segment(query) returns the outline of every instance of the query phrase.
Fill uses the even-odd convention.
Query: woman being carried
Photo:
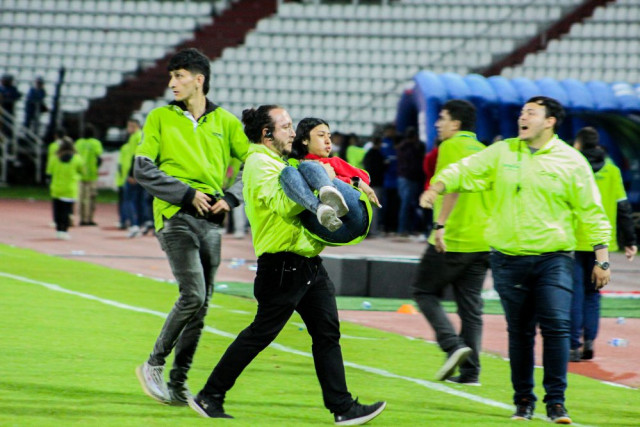
[[[367,235],[371,220],[371,210],[370,203],[380,206],[377,196],[368,184],[370,180],[367,172],[351,165],[338,157],[330,157],[332,144],[329,126],[325,120],[314,118],[305,118],[299,122],[289,159],[290,166],[281,171],[280,182],[287,196],[307,209],[299,215],[303,225],[310,233],[329,244],[346,244],[359,242]],[[318,191],[318,196],[314,195],[314,190]]]

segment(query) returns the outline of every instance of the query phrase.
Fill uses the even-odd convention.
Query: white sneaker
[[[345,215],[349,212],[349,208],[347,207],[346,202],[342,194],[335,188],[331,186],[322,186],[319,191],[319,198],[321,202],[333,208],[337,216],[341,217]]]
[[[317,214],[317,218],[321,225],[325,226],[329,231],[333,232],[339,229],[342,225],[342,221],[337,217],[336,212],[331,206],[322,203],[318,205]]]
[[[165,404],[170,402],[170,398],[166,383],[164,380],[164,366],[152,366],[145,362],[144,364],[137,367],[136,369],[136,373],[143,390],[147,395],[160,402]]]
[[[61,231],[57,231],[56,234],[56,238],[60,240],[70,240],[71,237],[70,236],[68,232]]]
[[[127,237],[130,238],[134,238],[140,235],[141,231],[139,226],[133,226],[129,228]]]

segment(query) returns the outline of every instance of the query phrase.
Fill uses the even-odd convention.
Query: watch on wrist
[[[356,187],[357,188],[359,188],[360,181],[360,177],[356,176],[351,178],[352,185]]]
[[[433,225],[433,229],[436,230],[444,229],[446,225],[440,224],[438,222],[434,222]]]
[[[610,263],[607,261],[603,261],[595,260],[595,265],[602,269],[603,270],[608,270],[610,266]]]

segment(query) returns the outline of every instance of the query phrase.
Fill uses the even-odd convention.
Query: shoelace
[[[152,379],[155,384],[159,385],[164,383],[163,371],[163,367],[150,367],[150,374]]]

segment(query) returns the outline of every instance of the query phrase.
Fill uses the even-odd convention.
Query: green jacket
[[[57,157],[56,154],[57,151],[60,146],[60,140],[55,140],[49,144],[47,151],[47,163],[45,173],[47,175],[52,175],[52,162],[54,157]]]
[[[484,150],[449,166],[434,178],[433,182],[441,181],[445,184],[447,192],[476,192],[493,188],[495,193],[495,203],[484,237],[492,248],[509,255],[536,255],[549,252],[576,250],[574,215],[582,223],[590,246],[609,243],[611,236],[611,227],[604,211],[591,167],[581,154],[555,136],[533,155],[525,142],[515,138],[495,143]]]
[[[124,185],[129,174],[135,154],[136,148],[142,137],[142,131],[139,130],[130,135],[130,136],[125,144],[119,149],[118,168],[115,180],[116,187],[120,187]]]
[[[251,226],[255,253],[257,257],[265,253],[291,252],[306,257],[313,257],[318,255],[326,246],[306,233],[298,217],[304,208],[288,198],[281,186],[279,178],[281,172],[287,165],[286,161],[262,144],[251,144],[249,148],[249,154],[246,160],[243,177],[243,192],[246,212]]]
[[[103,154],[103,147],[100,141],[94,138],[81,138],[76,141],[75,146],[77,153],[81,156],[85,163],[85,170],[82,177],[82,181],[89,182],[98,180],[98,158]]]
[[[595,180],[601,196],[604,209],[612,228],[609,244],[609,252],[619,251],[617,240],[617,212],[618,202],[626,200],[627,196],[625,191],[620,169],[608,159],[603,167],[599,171],[595,173]],[[576,250],[581,251],[591,251],[588,236],[580,223],[576,220],[577,231],[576,236],[578,241]]]
[[[78,184],[84,170],[84,164],[82,158],[76,154],[67,162],[62,162],[57,155],[53,155],[50,159],[48,169],[51,173],[50,193],[52,198],[70,200],[76,200],[78,197]]]
[[[461,252],[465,253],[489,251],[489,246],[486,241],[484,235],[493,199],[493,191],[485,191],[480,193],[466,193],[460,194],[454,207],[446,222],[444,238],[448,252]],[[477,140],[474,132],[461,131],[445,141],[439,146],[435,174],[437,174],[451,164],[485,149],[485,145]],[[439,195],[434,204],[433,213],[434,222],[438,217],[442,207],[443,197]],[[429,243],[435,246],[435,229],[429,237]]]
[[[249,143],[239,120],[231,113],[207,100],[207,111],[196,121],[181,103],[174,103],[152,110],[146,118],[141,141],[136,150],[136,163],[135,178],[150,194],[154,195],[154,219],[156,231],[163,227],[164,218],[170,218],[179,211],[183,203],[190,202],[196,190],[213,195],[223,196],[232,208],[238,205],[243,195],[238,187],[237,197],[233,196],[233,201],[223,190],[227,169],[233,157],[243,162],[247,155]]]

